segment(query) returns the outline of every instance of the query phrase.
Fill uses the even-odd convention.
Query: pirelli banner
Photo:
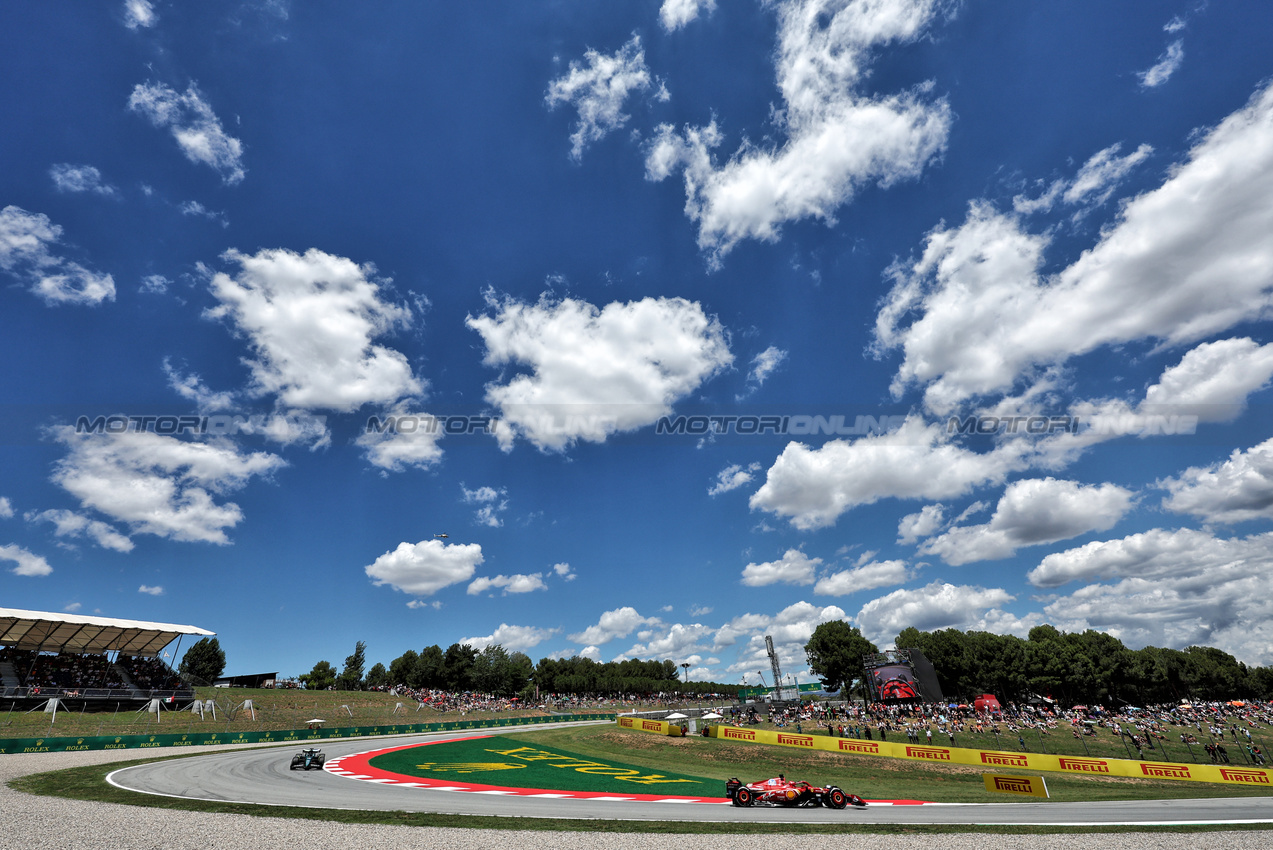
[[[1027,769],[1093,776],[1115,776],[1249,785],[1273,790],[1273,772],[1267,769],[1217,765],[1150,762],[1108,758],[1091,758],[1019,752],[984,751],[971,749],[799,734],[718,725],[710,727],[708,735],[722,740],[755,743],[923,761],[928,763],[969,765],[992,771]]]
[[[616,719],[618,727],[668,736],[679,736],[683,734],[680,726],[673,723],[636,717],[621,716]]]

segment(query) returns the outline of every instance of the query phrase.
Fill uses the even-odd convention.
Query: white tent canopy
[[[13,609],[0,608],[0,645],[26,650],[88,654],[115,652],[133,656],[156,656],[164,647],[182,635],[213,636],[215,632],[191,626]]]

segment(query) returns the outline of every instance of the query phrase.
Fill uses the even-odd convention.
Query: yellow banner
[[[983,777],[986,789],[992,792],[1032,796],[1045,798],[1049,796],[1044,778],[1036,776],[1015,776],[995,774],[984,774]]]
[[[1123,759],[1082,757],[1024,752],[989,751],[885,741],[804,734],[716,725],[709,727],[708,735],[723,740],[913,760],[939,764],[959,764],[995,769],[1023,769],[1091,776],[1113,776],[1193,781],[1254,786],[1273,792],[1273,772],[1263,768],[1218,765],[1145,762]]]
[[[682,731],[679,725],[667,722],[636,717],[620,716],[616,720],[618,727],[668,736],[682,736]]]

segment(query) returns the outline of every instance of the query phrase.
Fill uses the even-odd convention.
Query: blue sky
[[[1024,633],[1037,624],[1108,631],[1132,647],[1214,645],[1251,664],[1273,664],[1273,437],[1267,426],[1273,369],[1273,63],[1266,49],[1273,13],[1265,4],[896,0],[559,0],[536,3],[67,2],[10,5],[0,15],[0,355],[6,364],[0,429],[0,606],[198,625],[217,632],[232,672],[304,673],[320,658],[338,664],[364,639],[370,664],[435,643],[501,644],[532,656],[671,658],[700,680],[755,683],[772,634],[786,672],[808,676],[802,646],[818,623],[842,617],[885,648],[904,626]]]

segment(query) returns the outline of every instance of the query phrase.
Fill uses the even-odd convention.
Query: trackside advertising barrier
[[[590,720],[607,721],[615,718],[615,714],[578,714],[433,723],[269,731],[107,736],[53,737],[17,739],[0,739],[0,754],[85,751],[94,750],[138,749],[216,745],[261,744],[316,741],[345,738],[402,735],[486,728],[496,728]]]
[[[1177,780],[1245,785],[1265,789],[1273,793],[1273,771],[1259,768],[1209,764],[1191,764],[1148,762],[1109,758],[1094,758],[1021,752],[990,751],[832,737],[824,735],[809,735],[717,725],[709,727],[708,736],[728,741],[765,744],[948,764],[970,765],[993,771],[1008,769],[1027,769],[1094,776],[1112,776]]]
[[[680,726],[670,722],[634,717],[621,716],[616,719],[619,727],[668,736],[682,736],[682,730]]]

